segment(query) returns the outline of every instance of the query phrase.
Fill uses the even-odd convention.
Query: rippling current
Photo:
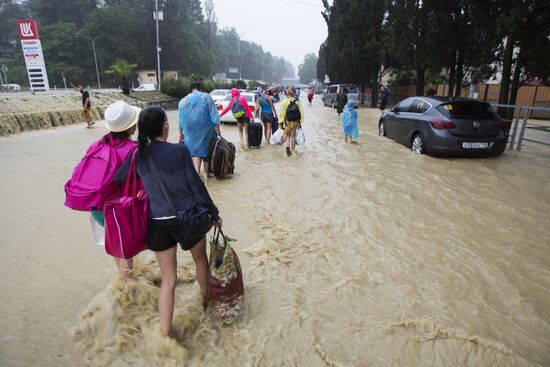
[[[550,159],[540,152],[506,152],[502,157],[487,159],[449,159],[413,155],[407,148],[377,134],[378,110],[359,109],[360,145],[345,144],[336,111],[323,107],[318,99],[312,106],[304,105],[306,145],[295,158],[287,158],[281,146],[263,146],[259,150],[239,151],[234,178],[208,181],[208,188],[225,221],[225,233],[237,239],[236,248],[243,266],[246,297],[240,323],[224,328],[211,312],[202,312],[190,254],[178,252],[179,279],[174,320],[175,340],[159,337],[157,303],[160,279],[158,267],[151,253],[140,254],[135,279],[123,285],[115,280],[112,262],[91,242],[85,216],[62,208],[61,186],[91,139],[81,127],[24,135],[0,141],[1,163],[7,169],[0,186],[18,193],[28,203],[43,197],[26,190],[33,180],[40,182],[47,169],[22,174],[22,167],[39,161],[20,157],[17,151],[25,147],[40,156],[54,140],[65,139],[71,143],[49,158],[62,167],[46,181],[56,203],[51,217],[41,216],[42,232],[23,235],[10,229],[27,225],[19,200],[9,198],[3,205],[1,231],[7,238],[0,263],[10,281],[1,279],[3,297],[12,295],[1,313],[0,335],[4,342],[1,359],[3,365],[54,365],[131,366],[440,366],[522,366],[550,364]],[[49,251],[42,260],[25,260],[20,252],[32,254],[35,244],[47,245],[57,240],[56,254]],[[27,339],[25,332],[35,319],[39,321],[36,339]],[[28,294],[18,294],[16,285],[36,281]],[[223,126],[223,134],[236,142],[236,127]],[[41,299],[47,304],[46,309],[23,306]],[[170,112],[174,142],[178,117]],[[67,298],[54,299],[58,289],[66,290]],[[85,256],[86,269],[72,261]],[[59,339],[47,340],[50,331],[58,331]],[[31,354],[26,352],[30,340],[34,348]],[[51,235],[53,229],[70,235]],[[67,314],[60,315],[56,304]]]

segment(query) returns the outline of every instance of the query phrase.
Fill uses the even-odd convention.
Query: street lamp
[[[83,35],[81,36],[88,39],[92,42],[92,44],[93,50],[95,63],[96,73],[98,85],[99,90],[101,90],[100,78],[98,68],[97,58],[95,44],[95,40],[104,37],[102,36],[91,37]]]
[[[238,47],[239,65],[239,80],[242,80],[241,65],[241,56],[240,45],[242,36],[247,33],[251,29],[248,29],[242,33],[238,36]]]

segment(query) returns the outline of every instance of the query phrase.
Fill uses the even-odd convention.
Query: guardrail
[[[515,112],[515,118],[511,120],[506,118],[505,121],[510,122],[510,129],[512,133],[509,138],[509,150],[514,150],[514,144],[517,151],[522,151],[523,142],[526,141],[547,146],[550,146],[549,142],[527,138],[525,137],[525,133],[528,123],[528,119],[530,111],[541,111],[550,113],[550,108],[525,106],[509,105],[495,103],[491,103],[492,107],[511,109]],[[534,123],[531,120],[528,125],[548,128],[550,125],[546,125]],[[517,143],[516,141],[519,124],[521,120],[521,127]],[[548,130],[538,130],[542,133],[550,133]],[[550,135],[548,140],[550,142]]]

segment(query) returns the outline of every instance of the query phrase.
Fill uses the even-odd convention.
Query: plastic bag
[[[100,246],[104,246],[105,244],[105,234],[104,227],[99,224],[92,216],[91,213],[89,217],[90,221],[92,233],[92,236],[95,243],[96,244]]]
[[[296,144],[300,146],[306,145],[305,144],[305,135],[302,128],[299,128],[296,133]]]
[[[283,129],[279,129],[271,136],[270,143],[271,144],[283,144],[286,140],[286,136],[284,135],[284,131]]]

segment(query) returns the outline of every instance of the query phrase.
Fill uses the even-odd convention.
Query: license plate
[[[488,148],[489,144],[488,142],[463,142],[462,144],[462,148],[467,149],[486,149]]]

